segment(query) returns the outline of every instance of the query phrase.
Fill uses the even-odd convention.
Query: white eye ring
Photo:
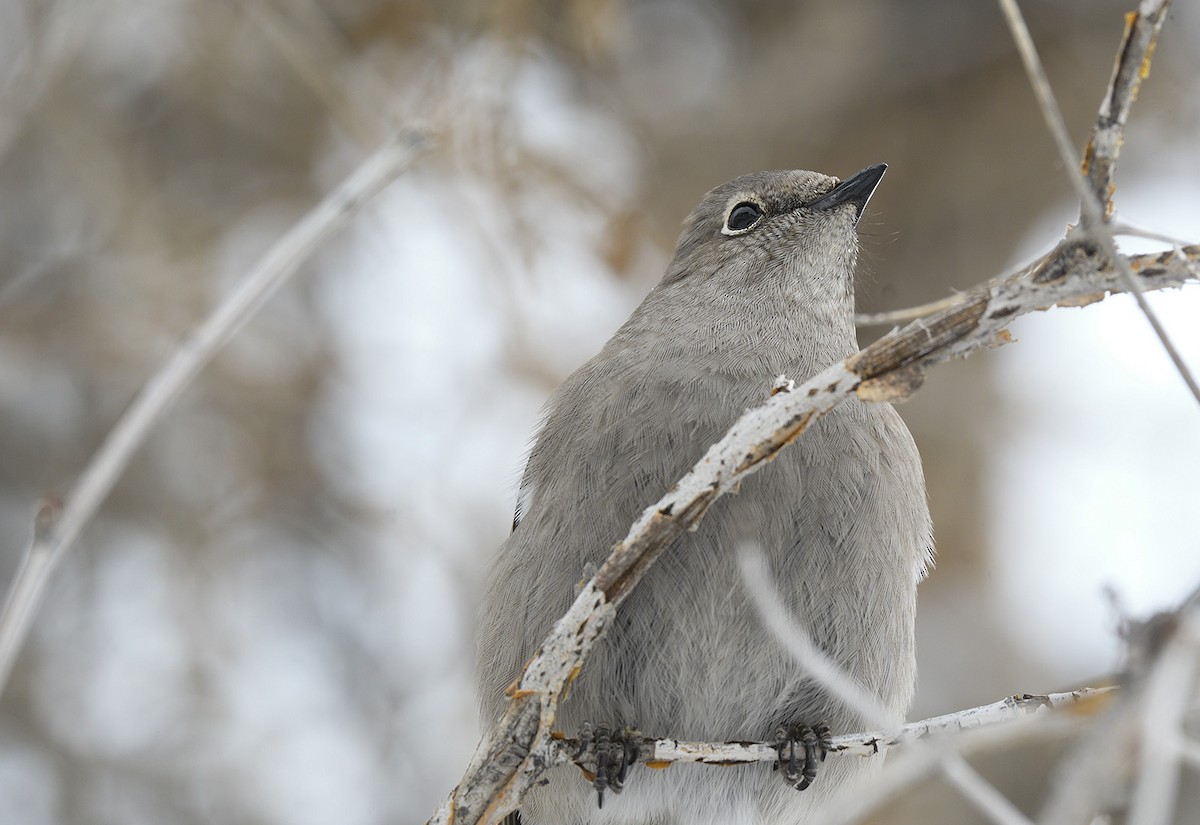
[[[761,202],[755,197],[742,192],[731,198],[726,210],[726,217],[721,230],[722,234],[733,236],[744,234],[750,231],[760,224],[765,215],[765,210]]]

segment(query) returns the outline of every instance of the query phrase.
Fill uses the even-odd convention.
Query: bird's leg
[[[586,721],[580,728],[580,749],[576,758],[593,762],[595,767],[593,785],[597,793],[598,807],[603,808],[605,791],[610,789],[615,793],[619,793],[624,789],[628,767],[636,763],[640,754],[641,733],[630,726],[615,730],[605,725],[594,726]]]
[[[777,760],[773,769],[781,771],[784,779],[790,786],[799,791],[807,789],[816,777],[819,762],[823,762],[828,752],[832,747],[832,740],[829,727],[823,722],[811,726],[799,724],[788,728],[780,727],[776,733],[775,740]]]

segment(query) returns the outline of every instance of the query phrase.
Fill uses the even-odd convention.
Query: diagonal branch
[[[486,735],[461,782],[429,822],[462,825],[496,821],[517,808],[524,795],[553,761],[552,729],[559,701],[622,601],[654,561],[679,534],[698,522],[717,497],[736,490],[740,482],[770,461],[820,416],[854,396],[867,401],[900,401],[919,389],[928,366],[1008,342],[1007,324],[1020,315],[1057,305],[1081,306],[1126,288],[1117,267],[1090,242],[1069,237],[1034,267],[980,285],[964,294],[959,302],[883,337],[846,360],[832,365],[799,386],[786,385],[761,406],[745,413],[688,474],[655,504],[645,510],[551,632],[518,680],[509,689],[509,704],[503,717]],[[1157,289],[1197,282],[1200,244],[1162,253],[1121,258],[1120,264],[1135,273],[1144,289]]]
[[[338,189],[331,193],[281,238],[177,349],[159,371],[147,381],[86,466],[64,502],[44,502],[38,514],[31,543],[27,547],[0,614],[0,692],[3,689],[53,571],[100,506],[151,429],[227,341],[323,242],[349,223],[353,216],[409,166],[428,141],[423,133],[411,131],[394,138],[368,158]]]
[[[348,134],[364,147],[374,147],[382,141],[385,135],[399,128],[392,89],[366,61],[359,61],[351,73],[343,70],[353,59],[344,34],[333,23],[329,15],[316,0],[240,0],[245,12]]]
[[[1041,107],[1046,126],[1052,135],[1070,181],[1080,200],[1080,227],[1107,256],[1119,261],[1115,241],[1105,222],[1105,209],[1100,204],[1109,202],[1107,192],[1096,198],[1083,174],[1074,172],[1074,153],[1066,125],[1016,0],[998,0],[1026,69],[1029,80]],[[1195,400],[1200,404],[1200,386],[1174,345],[1157,315],[1144,296],[1133,273],[1123,270],[1118,262],[1119,273]],[[1116,71],[1101,107],[1101,118],[1108,108],[1127,115],[1140,82],[1127,84],[1119,89],[1115,84],[1123,75],[1120,70],[1124,59],[1118,54]],[[1140,9],[1127,17],[1127,28],[1136,28],[1130,18],[1164,16],[1170,0],[1143,0]],[[1139,77],[1149,72],[1149,60],[1158,29],[1152,23],[1149,29],[1138,28],[1146,41],[1138,65]],[[1127,37],[1122,41],[1122,52],[1129,50],[1131,57],[1138,57],[1137,45]],[[1108,188],[1111,184],[1112,166],[1111,162],[1104,173]],[[1118,139],[1121,133],[1118,126],[1114,133]],[[1115,151],[1110,160],[1115,162]]]
[[[762,625],[779,643],[809,679],[858,713],[870,725],[891,726],[887,713],[875,698],[813,642],[807,630],[795,621],[771,578],[767,561],[760,549],[751,544],[743,544],[737,553],[744,587],[752,596],[752,603]],[[952,748],[941,747],[938,758],[939,774],[977,810],[996,825],[1032,825],[1031,821],[1003,797],[1001,793],[963,760],[961,754]],[[925,753],[931,743],[912,741],[911,754]],[[871,738],[873,746],[879,740]]]
[[[1200,649],[1200,604],[1194,593],[1176,610],[1159,613],[1125,631],[1127,664],[1116,697],[1059,762],[1058,774],[1038,816],[1038,825],[1071,825],[1094,822],[1105,806],[1123,822],[1168,822],[1170,803],[1178,800],[1172,789],[1177,780],[1175,760],[1184,756],[1178,747],[1186,726],[1181,723],[1195,701],[1193,680]],[[1125,816],[1119,816],[1122,806],[1132,806]]]
[[[1104,204],[1104,217],[1111,218],[1114,210],[1111,196],[1115,190],[1114,177],[1115,165],[1124,141],[1125,125],[1142,81],[1149,75],[1151,59],[1170,4],[1168,0],[1152,0],[1141,5],[1137,11],[1126,13],[1124,34],[1114,62],[1113,70],[1106,93],[1101,103],[1092,136],[1085,148],[1082,169],[1088,180],[1095,202]]]
[[[1018,315],[1055,306],[1081,306],[1117,292],[1132,291],[1198,401],[1200,391],[1141,294],[1143,289],[1158,289],[1200,281],[1200,246],[1180,246],[1160,254],[1120,257],[1097,200],[1081,175],[1071,174],[1084,214],[1081,225],[1040,262],[1011,276],[997,278],[937,305],[933,312],[888,335],[841,363],[832,365],[797,388],[785,383],[763,406],[747,412],[678,484],[640,517],[558,623],[510,690],[507,712],[482,741],[462,781],[429,822],[462,825],[496,821],[518,807],[523,796],[557,757],[552,728],[559,701],[621,602],[653,562],[680,533],[697,523],[714,501],[775,456],[817,419],[853,395],[865,401],[902,401],[918,389],[928,366],[1010,341],[1005,325]],[[1143,0],[1143,7],[1130,21],[1102,112],[1108,111],[1103,138],[1095,141],[1091,164],[1108,189],[1121,130],[1152,50],[1167,0]],[[1073,152],[1065,125],[1015,0],[1000,0],[1047,122],[1068,170],[1074,167]],[[1136,62],[1140,68],[1136,80],[1121,68]],[[1117,145],[1103,142],[1115,134]]]

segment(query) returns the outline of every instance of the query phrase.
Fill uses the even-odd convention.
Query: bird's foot
[[[819,763],[824,761],[828,752],[832,747],[832,740],[829,727],[824,723],[818,723],[812,726],[804,725],[795,725],[789,728],[780,727],[776,733],[775,740],[777,760],[773,769],[781,771],[784,779],[790,786],[799,791],[807,789],[816,777]]]
[[[593,786],[597,792],[598,807],[603,808],[605,790],[611,790],[618,794],[624,789],[628,768],[639,759],[642,735],[632,727],[626,727],[615,730],[605,725],[594,725],[585,721],[579,730],[580,748],[576,758],[589,768],[594,767]]]

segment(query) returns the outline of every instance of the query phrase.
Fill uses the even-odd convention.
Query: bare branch
[[[963,796],[997,825],[1032,825],[1031,821],[1002,793],[993,785],[987,781],[967,763],[961,754],[955,751],[942,754],[941,765],[943,773],[952,786],[958,789]]]
[[[837,805],[829,805],[825,825],[855,825],[859,823],[879,821],[878,811],[921,781],[937,778],[947,751],[960,754],[1001,753],[1018,746],[1029,747],[1040,744],[1056,743],[1078,734],[1082,720],[1073,718],[1067,713],[1016,720],[1009,724],[969,730],[937,740],[937,746],[920,751],[906,752],[868,786],[860,786],[854,795],[842,794]]]
[[[371,199],[404,171],[428,142],[423,132],[404,132],[371,155],[338,189],[331,193],[270,248],[254,268],[248,272],[219,306],[192,332],[157,373],[148,380],[87,465],[62,505],[42,505],[30,544],[26,548],[0,617],[0,688],[2,692],[51,575],[126,468],[132,456],[154,426],[214,355],[323,242],[342,228]]]
[[[857,712],[870,724],[884,726],[889,724],[888,714],[875,698],[813,643],[807,631],[794,621],[771,579],[766,559],[759,547],[744,544],[739,550],[738,561],[746,589],[754,596],[752,603],[765,627],[814,681]],[[943,749],[940,757],[942,776],[982,813],[998,825],[1032,825],[993,785],[980,775],[953,750]]]
[[[1177,612],[1155,615],[1130,637],[1132,670],[1118,696],[1060,762],[1060,774],[1052,785],[1053,790],[1037,820],[1043,825],[1085,825],[1092,822],[1106,799],[1124,799],[1128,796],[1124,785],[1134,776],[1136,783],[1129,820],[1141,823],[1172,821],[1166,814],[1175,800],[1177,760],[1186,757],[1181,720],[1194,700],[1195,678],[1200,652],[1200,604],[1188,598]]]
[[[697,523],[717,497],[731,491],[803,433],[811,423],[853,395],[868,401],[899,401],[917,391],[928,366],[1007,342],[1005,326],[1018,316],[1058,304],[1076,306],[1101,300],[1107,292],[1122,292],[1124,284],[1113,263],[1089,244],[1067,239],[1034,268],[983,284],[965,293],[959,303],[887,335],[845,361],[830,366],[801,385],[776,392],[763,405],[744,414],[728,432],[674,488],[643,513],[559,622],[509,692],[509,705],[503,717],[486,736],[462,781],[430,822],[466,825],[481,821],[494,822],[517,807],[524,794],[553,761],[551,733],[559,701],[619,604],[661,552],[682,532]],[[1176,286],[1196,280],[1188,267],[1200,257],[1200,245],[1168,252],[1124,258],[1121,262],[1137,274],[1146,289]]]
[[[559,622],[509,692],[509,707],[481,744],[463,780],[430,821],[460,825],[495,821],[514,810],[541,773],[561,759],[552,727],[563,693],[613,616],[615,609],[653,562],[682,531],[695,525],[718,497],[736,489],[743,479],[771,460],[820,416],[854,395],[865,401],[902,401],[918,389],[928,366],[1010,341],[1005,325],[1020,315],[1056,305],[1079,306],[1101,300],[1106,294],[1131,290],[1199,402],[1200,391],[1140,292],[1194,282],[1200,246],[1187,246],[1154,255],[1120,257],[1099,206],[1082,175],[1071,173],[1085,219],[1055,250],[1035,265],[1010,276],[995,279],[938,305],[935,311],[884,337],[840,364],[831,365],[799,387],[779,389],[763,406],[747,412],[683,479],[654,505],[646,509]],[[1069,136],[1015,0],[1000,0],[1047,121],[1068,171],[1075,166]],[[997,821],[1014,821],[1011,806],[1001,805],[984,789],[983,796],[969,792]],[[706,746],[699,746],[700,762],[724,759]],[[751,748],[756,760],[773,758]],[[1129,109],[1118,99],[1115,112]],[[943,763],[931,758],[932,769]]]
[[[1115,190],[1114,177],[1115,165],[1124,140],[1125,125],[1142,81],[1149,75],[1151,59],[1170,4],[1169,0],[1153,0],[1142,3],[1137,12],[1126,13],[1124,34],[1115,58],[1113,70],[1106,93],[1101,103],[1092,136],[1085,148],[1082,169],[1087,176],[1095,202],[1104,205],[1104,216],[1111,219],[1114,209],[1111,196]]]
[[[1043,695],[1025,694],[1007,697],[994,703],[910,723],[891,730],[876,730],[833,737],[830,755],[855,756],[869,758],[897,747],[908,746],[917,741],[953,735],[965,730],[992,726],[1051,711],[1068,711],[1076,718],[1091,716],[1107,705],[1116,693],[1117,688],[1085,688],[1076,691]],[[778,758],[775,746],[769,742],[690,742],[664,738],[643,737],[639,743],[640,751],[639,762],[660,767],[676,762],[724,765],[765,762],[772,763]],[[580,739],[556,735],[553,739],[554,763],[559,764],[574,762],[581,748]]]
[[[941,299],[923,304],[903,309],[876,313],[856,313],[853,320],[856,326],[891,326],[910,322],[929,314],[958,305],[961,300],[960,295],[952,295]]]
[[[387,134],[396,131],[394,95],[378,74],[360,62],[351,74],[340,71],[354,59],[343,34],[333,25],[329,16],[315,0],[240,0],[244,10],[297,74],[329,110],[337,122],[363,147],[377,146]]]
[[[751,603],[765,628],[815,682],[856,712],[869,724],[882,727],[889,724],[889,715],[877,699],[847,673],[813,642],[808,632],[796,623],[774,584],[766,557],[758,546],[747,544],[738,548],[738,565],[744,587],[751,596]]]
[[[1096,199],[1083,173],[1075,171],[1074,153],[1066,125],[1016,0],[999,0],[1043,114],[1046,125],[1053,137],[1065,170],[1080,200],[1080,226],[1108,257],[1117,259],[1116,245],[1111,233],[1105,229],[1105,211],[1100,205],[1107,200],[1107,193]],[[1195,400],[1200,404],[1200,387],[1141,290],[1137,279],[1118,265],[1118,271],[1135,299]],[[1101,117],[1112,107],[1126,115],[1141,81],[1118,87],[1112,84],[1101,106]],[[1148,17],[1155,15],[1163,17],[1170,0],[1143,0],[1142,7]],[[1148,72],[1154,37],[1142,32],[1148,38],[1139,65],[1139,74]],[[1105,170],[1105,180],[1111,179],[1112,163]],[[1134,45],[1126,38],[1121,45],[1123,50]],[[1151,31],[1156,35],[1162,19]],[[1126,99],[1113,98],[1123,92]],[[1130,14],[1135,17],[1142,14],[1142,10]],[[1122,62],[1122,56],[1118,55],[1118,67]],[[1113,78],[1114,84],[1118,79],[1118,71]],[[1115,152],[1110,159],[1115,161]]]
[[[1041,109],[1045,124],[1050,133],[1062,162],[1081,205],[1081,224],[1086,227],[1103,223],[1103,218],[1096,200],[1089,189],[1085,178],[1076,172],[1075,151],[1065,122],[1027,26],[1016,0],[998,0],[1025,69],[1029,82]]]
[[[1185,723],[1195,695],[1197,674],[1200,670],[1200,611],[1192,609],[1180,617],[1145,682],[1145,692],[1140,703],[1140,770],[1137,776],[1129,819],[1130,825],[1155,825],[1172,821],[1181,777],[1181,744],[1185,735]]]
[[[1174,246],[1186,246],[1188,241],[1179,237],[1137,227],[1124,223],[1115,223],[1110,225],[1113,234],[1117,236],[1125,235],[1165,243]]]
[[[859,313],[854,316],[854,323],[859,327],[876,326],[892,326],[907,323],[938,311],[960,305],[963,300],[962,293],[957,293],[938,300],[906,308],[877,313]],[[1109,223],[1108,227],[1114,236],[1131,236],[1164,243],[1176,247],[1185,247],[1190,241],[1179,237],[1145,229],[1125,223]],[[1191,261],[1186,264],[1192,268],[1193,275],[1200,278],[1200,270],[1196,270],[1196,261]],[[1035,264],[1027,264],[1023,269]]]
[[[915,722],[890,731],[875,731],[834,737],[830,754],[870,758],[891,749],[935,740],[944,747],[930,748],[903,768],[888,775],[854,806],[843,813],[844,823],[855,822],[921,777],[935,774],[949,760],[961,761],[963,752],[1004,746],[1036,736],[1060,736],[1077,730],[1078,723],[1100,713],[1117,693],[1116,688],[1086,689],[1066,693],[1012,696],[991,704]],[[640,762],[661,769],[676,761],[719,766],[753,763],[774,763],[779,756],[771,742],[706,743],[644,738],[639,742]],[[976,788],[973,799],[984,798],[995,804],[989,811],[998,822],[1027,822],[1021,814],[1016,817],[995,799],[996,792],[988,786],[977,789],[973,770],[955,779],[957,786]],[[551,765],[576,764],[583,771],[587,766],[579,764],[580,740],[554,735],[550,753]],[[1006,725],[1006,733],[986,738],[971,738],[968,733]]]

